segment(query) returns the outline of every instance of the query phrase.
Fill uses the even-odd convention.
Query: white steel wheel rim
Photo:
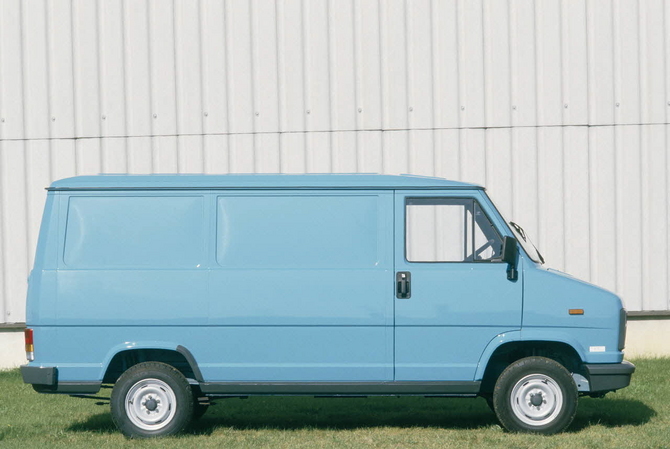
[[[125,404],[125,410],[128,417],[133,424],[142,430],[153,431],[162,429],[170,423],[174,417],[177,404],[176,397],[171,387],[166,383],[158,379],[149,378],[141,380],[133,385],[126,395]]]
[[[559,415],[563,407],[563,394],[561,389],[554,379],[548,376],[540,374],[532,374],[524,377],[516,383],[511,393],[510,397],[513,413],[519,420],[528,425],[533,426],[542,426],[553,422]]]

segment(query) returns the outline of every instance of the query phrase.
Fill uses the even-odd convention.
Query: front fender
[[[586,352],[582,344],[566,330],[546,329],[524,329],[517,331],[512,331],[500,334],[493,338],[488,344],[479,360],[474,380],[480,382],[483,378],[489,361],[496,350],[503,345],[514,342],[534,341],[539,342],[563,343],[572,347],[577,353],[582,361],[587,361]]]

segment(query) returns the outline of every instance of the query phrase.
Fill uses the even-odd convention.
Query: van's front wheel
[[[148,438],[165,436],[177,433],[186,427],[192,418],[194,405],[191,390],[187,380],[178,370],[166,364],[157,362],[144,362],[136,365],[128,369],[119,379],[113,389],[110,402],[112,418],[123,434],[131,438]]]
[[[527,357],[513,363],[504,370],[496,383],[493,395],[493,403],[497,417],[506,429],[511,431],[550,434],[560,432],[570,425],[576,413],[578,398],[577,388],[571,375],[563,366],[553,360],[542,357]]]

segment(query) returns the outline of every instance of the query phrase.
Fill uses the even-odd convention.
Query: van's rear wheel
[[[506,368],[496,382],[493,397],[493,403],[496,414],[502,425],[509,431],[549,434],[560,432],[570,425],[576,413],[578,398],[578,391],[572,376],[563,366],[553,360],[542,357],[528,357],[517,361]]]
[[[112,417],[115,423],[124,435],[131,438],[148,438],[165,436],[177,433],[184,429],[192,419],[194,403],[190,386],[187,380],[178,370],[166,364],[157,362],[145,362],[134,366],[127,370],[119,379],[113,389],[110,403]]]

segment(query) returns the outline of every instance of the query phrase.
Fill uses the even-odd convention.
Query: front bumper
[[[588,373],[589,379],[590,393],[599,392],[605,392],[612,391],[626,387],[630,384],[632,374],[635,370],[635,366],[626,360],[621,363],[611,364],[586,364],[585,367]]]
[[[46,367],[26,365],[22,365],[20,368],[24,383],[32,384],[34,390],[41,393],[81,394],[92,394],[96,393],[100,390],[101,382],[58,382],[58,371],[57,367]]]

